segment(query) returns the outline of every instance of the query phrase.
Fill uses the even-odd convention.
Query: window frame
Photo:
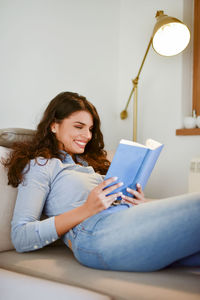
[[[200,79],[200,0],[195,0],[194,5],[194,39],[193,43],[194,47],[193,52],[193,106],[192,106],[195,111],[197,115],[200,115],[200,84],[198,84],[198,83]]]
[[[200,0],[194,0],[194,30],[193,51],[193,84],[192,105],[192,109],[195,110],[197,116],[200,116],[200,84],[197,83],[200,81]],[[191,129],[177,129],[176,131],[176,135],[200,135],[200,128],[195,128]]]

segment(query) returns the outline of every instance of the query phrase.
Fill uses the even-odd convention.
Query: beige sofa
[[[0,236],[0,299],[18,299],[22,300],[29,299],[57,299],[84,299],[91,300],[100,299],[155,299],[172,299],[195,300],[200,299],[200,268],[173,267],[163,270],[149,273],[117,272],[90,269],[81,265],[74,259],[73,254],[60,240],[42,249],[28,253],[17,253],[14,249],[10,237],[10,223],[16,198],[17,190],[7,185],[7,180],[6,171],[0,163]],[[34,132],[20,129],[16,130],[11,129],[7,130],[0,130],[0,157],[6,157],[10,150],[9,148],[14,140],[18,139],[30,138]]]

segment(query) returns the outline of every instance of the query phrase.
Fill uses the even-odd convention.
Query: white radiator
[[[190,162],[189,180],[189,192],[200,192],[200,157],[195,157],[197,158],[193,158]]]

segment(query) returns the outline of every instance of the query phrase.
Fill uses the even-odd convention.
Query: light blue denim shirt
[[[84,162],[80,160],[84,166],[75,163],[70,155],[67,154],[66,158],[62,161],[55,158],[47,160],[42,158],[37,159],[38,163],[33,160],[30,163],[30,168],[26,174],[24,182],[19,185],[17,198],[12,221],[11,236],[13,244],[18,252],[23,252],[36,250],[55,241],[58,237],[55,226],[55,216],[61,214],[81,205],[85,202],[91,190],[103,181],[103,176],[95,172],[93,168],[89,166]],[[42,212],[50,218],[40,221]]]

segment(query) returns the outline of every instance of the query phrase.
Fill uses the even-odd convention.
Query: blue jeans
[[[86,266],[98,269],[129,271],[138,271],[142,272],[159,270],[174,263],[182,260],[187,266],[187,261],[200,266],[200,194],[188,194],[154,201],[130,207],[125,204],[122,204],[116,207],[111,207],[87,219],[75,227],[63,236],[64,243],[71,247],[75,257],[82,264]]]

